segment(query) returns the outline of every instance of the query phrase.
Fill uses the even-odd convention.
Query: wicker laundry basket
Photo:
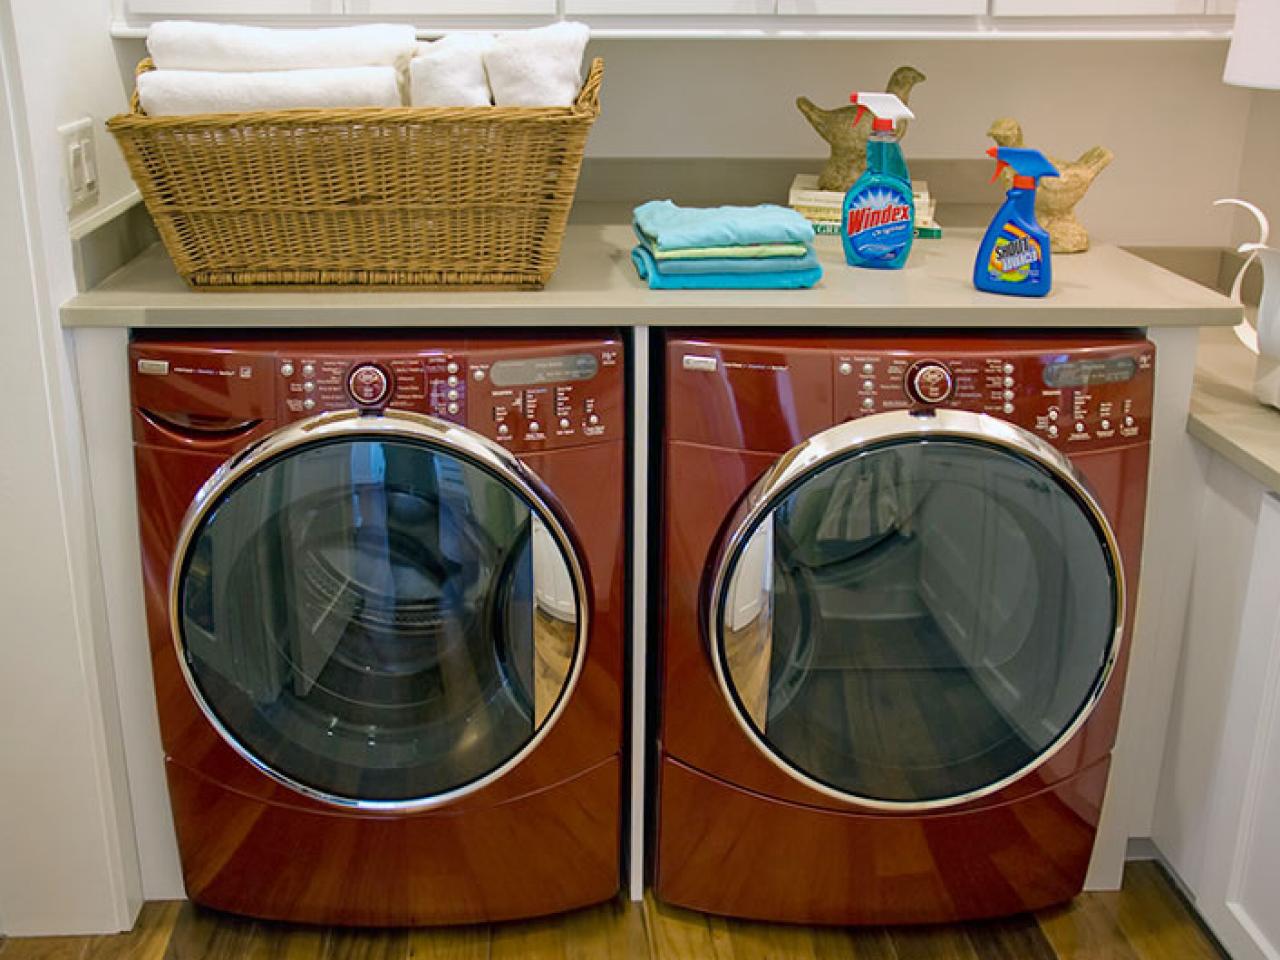
[[[135,90],[130,111],[108,121],[177,270],[193,288],[218,288],[394,285],[429,288],[541,289],[555,269],[590,127],[598,115],[603,61],[596,58],[573,107],[383,108],[270,111],[152,118],[142,111]],[[145,59],[138,72],[154,68]]]

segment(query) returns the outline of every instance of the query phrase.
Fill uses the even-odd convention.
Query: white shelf
[[[1231,37],[1231,16],[1063,18],[917,17],[823,17],[777,16],[712,18],[704,15],[683,17],[638,17],[582,16],[598,39],[839,39],[862,38],[887,39],[1077,40],[1221,40]],[[531,18],[459,18],[447,20],[441,16],[435,29],[419,29],[419,36],[429,38],[451,29],[527,26]],[[266,25],[321,26],[370,18],[314,18],[255,17],[252,22]],[[122,39],[146,38],[147,22],[118,19],[111,23],[111,36]]]

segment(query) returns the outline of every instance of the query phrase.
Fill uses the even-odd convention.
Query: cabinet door
[[[749,15],[772,14],[776,12],[777,0],[565,0],[565,15],[661,15],[665,16],[686,15]]]
[[[194,16],[214,18],[228,16],[247,17],[304,16],[330,16],[344,12],[342,0],[127,0],[124,4],[126,14],[141,17],[176,16]]]
[[[913,16],[917,15],[934,16],[965,16],[982,15],[987,12],[987,0],[779,0],[778,12],[782,14],[809,16]]]
[[[996,16],[1060,16],[1089,17],[1093,16],[1194,15],[1206,13],[1206,0],[992,0],[992,13]]]
[[[393,16],[443,16],[488,17],[509,15],[514,16],[553,16],[557,13],[556,0],[345,0],[346,12],[356,15]]]
[[[1280,598],[1275,589],[1275,571],[1280,568],[1280,498],[1264,496],[1240,629],[1240,640],[1216,775],[1213,779],[1215,796],[1205,837],[1206,861],[1202,889],[1195,891],[1197,907],[1230,955],[1238,960],[1271,960],[1280,955],[1280,913],[1276,908],[1276,892],[1280,887],[1280,819],[1275,812],[1280,790]]]

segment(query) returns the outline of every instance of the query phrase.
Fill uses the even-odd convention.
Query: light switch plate
[[[99,197],[99,176],[97,167],[94,125],[92,117],[84,117],[58,127],[62,146],[67,212],[72,213],[93,205]]]

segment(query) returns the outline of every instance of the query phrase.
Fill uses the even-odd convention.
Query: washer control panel
[[[869,341],[866,349],[834,352],[834,397],[838,420],[893,410],[952,408],[986,413],[1018,424],[1060,448],[1094,447],[1123,444],[1150,437],[1155,347],[1145,340],[1124,340],[1108,345],[1087,344],[1069,339],[1027,338],[1023,343],[1011,337],[1007,349],[994,349],[988,339],[983,350],[965,350],[961,340],[950,341],[951,350],[923,343],[903,349]]]
[[[280,350],[275,367],[281,420],[295,420],[328,411],[358,408],[373,411],[387,409],[419,412],[464,425],[518,451],[550,449],[622,437],[624,425],[624,391],[620,343],[613,340],[588,340],[564,344],[508,346],[479,340],[460,350],[403,350],[371,343],[368,355],[359,355],[356,343],[338,353],[330,343]]]

